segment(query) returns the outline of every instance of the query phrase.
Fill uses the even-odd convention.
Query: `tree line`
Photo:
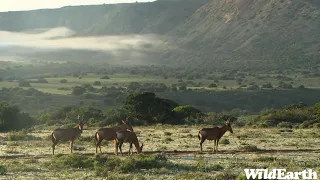
[[[176,102],[168,99],[157,97],[155,93],[147,92],[143,93],[133,93],[127,96],[122,106],[103,110],[88,106],[69,106],[63,107],[56,111],[51,113],[44,113],[34,118],[28,114],[20,111],[17,106],[4,102],[0,102],[0,127],[1,131],[17,130],[30,127],[34,125],[47,124],[47,125],[62,124],[76,123],[78,115],[84,118],[89,126],[104,126],[118,123],[129,117],[130,124],[135,125],[170,124],[186,124],[186,125],[207,123],[208,124],[218,124],[228,119],[236,119],[232,114],[216,113],[205,113],[192,106],[186,105],[180,105]],[[288,105],[281,109],[262,110],[260,114],[253,119],[249,120],[235,122],[236,125],[259,125],[263,127],[271,127],[275,126],[293,128],[293,127],[308,128],[313,127],[320,128],[320,103],[311,106],[301,103]]]

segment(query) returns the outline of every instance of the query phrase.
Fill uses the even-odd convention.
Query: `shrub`
[[[66,79],[62,79],[61,78],[60,83],[67,83],[67,80]]]
[[[11,105],[7,103],[3,102],[2,104],[0,101],[0,131],[15,130],[19,130],[25,128],[27,128],[31,126],[35,123],[34,119],[29,116],[29,114],[20,112],[19,108],[17,106]]]
[[[213,88],[217,87],[217,84],[213,83],[212,83],[208,85],[209,88]]]
[[[42,138],[31,135],[28,135],[27,131],[25,130],[20,130],[22,131],[17,131],[9,132],[8,135],[8,141],[18,141],[22,140],[20,141],[29,140],[42,140],[40,139]]]
[[[169,136],[173,135],[172,134],[171,132],[164,132],[164,135]]]
[[[31,87],[30,83],[27,81],[20,81],[19,84],[20,87]]]
[[[101,82],[100,81],[96,81],[92,84],[95,86],[101,86]]]
[[[220,144],[230,144],[230,141],[227,139],[222,139],[220,142]]]
[[[101,79],[110,79],[110,77],[106,75],[100,78]]]
[[[82,87],[78,86],[77,86],[72,89],[72,93],[70,94],[74,95],[78,95],[77,96],[81,95],[86,92],[86,89]]]
[[[116,171],[124,173],[127,173],[136,171],[140,169],[152,169],[156,168],[158,169],[169,165],[165,156],[159,154],[157,155],[153,155],[149,156],[141,154],[138,155],[134,157],[129,157],[126,159],[121,160],[121,159],[117,157],[107,158],[103,158],[99,157],[95,159],[94,165],[94,169],[95,169],[97,175],[101,176],[105,176],[110,171]]]
[[[80,168],[93,169],[94,160],[93,158],[74,153],[74,154],[62,156],[61,156],[58,155],[53,158],[52,157],[51,166],[49,167],[57,169],[66,168]]]
[[[244,151],[251,152],[256,152],[261,150],[255,145],[246,145],[240,148]]]
[[[288,122],[287,122],[281,121],[283,122],[278,123],[277,127],[284,128],[293,128],[292,123]]]
[[[0,164],[0,175],[6,175],[7,171],[6,167],[4,165]]]
[[[46,79],[42,78],[41,78],[37,80],[37,83],[48,83],[48,81]]]

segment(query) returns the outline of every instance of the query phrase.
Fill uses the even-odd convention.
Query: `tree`
[[[78,95],[77,96],[81,95],[86,92],[86,89],[82,87],[78,86],[77,86],[72,89],[72,93],[70,94],[74,95]]]
[[[20,87],[31,87],[30,83],[28,81],[22,80],[24,81],[20,81],[19,84]]]
[[[191,106],[187,105],[183,106],[178,106],[176,107],[172,110],[172,114],[175,120],[172,123],[176,124],[185,123],[186,119],[194,119],[192,120],[200,119],[200,118],[205,115],[199,110]]]
[[[91,125],[89,124],[100,122],[104,119],[104,115],[102,111],[99,109],[98,109],[91,107],[85,106],[81,106],[83,107],[73,108],[67,115],[67,116],[72,117],[77,117],[78,115],[86,121],[86,125],[87,124]]]
[[[35,122],[34,119],[29,116],[29,114],[21,112],[17,106],[11,105],[5,102],[1,102],[0,105],[0,129],[1,131],[18,130],[25,128],[31,127]]]
[[[124,102],[124,108],[128,111],[129,115],[145,121],[151,124],[156,123],[166,123],[166,121],[169,121],[168,117],[171,117],[171,111],[179,105],[175,102],[167,99],[158,98],[154,93],[148,92],[144,92],[146,93],[134,93],[129,95]]]
[[[142,88],[142,85],[140,83],[136,82],[130,82],[127,87],[128,90],[135,91]]]

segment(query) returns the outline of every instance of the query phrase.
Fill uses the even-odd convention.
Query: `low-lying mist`
[[[82,37],[76,36],[76,33],[69,29],[64,27],[58,27],[60,28],[46,29],[35,29],[22,32],[16,32],[0,31],[0,57],[13,57],[27,59],[31,56],[34,60],[39,54],[44,54],[48,53],[52,60],[59,60],[54,58],[55,54],[61,52],[77,52],[81,51],[88,52],[97,52],[102,59],[106,57],[100,54],[108,54],[108,58],[112,57],[119,61],[122,59],[128,60],[130,57],[134,62],[137,58],[140,64],[142,59],[147,60],[147,57],[155,53],[159,53],[168,48],[172,49],[175,48],[168,40],[166,37],[154,34],[136,35],[106,36],[92,36]],[[57,58],[61,58],[62,57],[57,54]],[[68,58],[67,54],[64,59],[64,60]]]

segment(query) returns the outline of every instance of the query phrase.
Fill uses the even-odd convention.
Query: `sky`
[[[153,0],[1,0],[0,7],[0,12],[13,11],[29,10],[38,9],[55,8],[59,8],[65,6],[81,5],[96,4],[103,4],[124,3],[143,2],[148,2]]]

